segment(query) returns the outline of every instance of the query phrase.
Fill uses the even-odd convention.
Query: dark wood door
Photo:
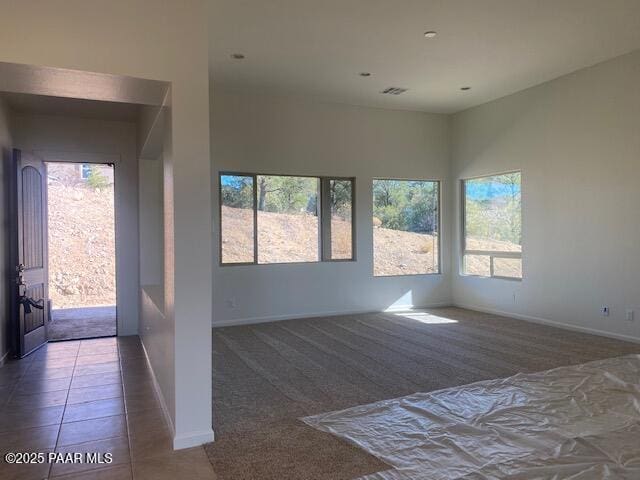
[[[19,357],[23,357],[47,342],[48,302],[48,288],[47,223],[47,195],[46,168],[44,162],[35,155],[14,149],[12,178],[16,180],[11,189],[12,199],[12,232],[11,253],[13,263],[12,294],[12,322],[14,331],[16,352]]]

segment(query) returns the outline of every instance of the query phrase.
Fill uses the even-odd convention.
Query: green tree
[[[89,173],[87,177],[87,182],[89,186],[95,189],[99,189],[107,187],[109,184],[109,180],[100,170],[99,165],[90,165],[89,169]]]
[[[252,208],[253,204],[253,178],[247,176],[223,175],[221,178],[221,187],[222,205],[235,208]]]
[[[343,220],[351,220],[352,214],[352,182],[349,180],[331,180],[329,183],[330,194],[329,196],[331,205],[331,212],[332,216],[338,217]]]
[[[467,236],[507,242],[520,245],[522,240],[521,221],[521,176],[519,172],[470,180],[466,184],[467,193],[465,204],[465,228]]]
[[[436,182],[424,181],[389,180],[375,180],[373,186],[373,215],[381,221],[381,226],[385,228],[422,233],[432,233],[437,229],[438,219],[438,191]]]
[[[258,210],[271,212],[286,213],[298,213],[304,211],[317,215],[318,180],[316,178],[304,177],[282,176],[258,176]]]

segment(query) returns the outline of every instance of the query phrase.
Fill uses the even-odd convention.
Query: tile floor
[[[215,479],[215,475],[202,447],[172,451],[170,434],[163,417],[139,338],[134,336],[52,343],[48,344],[25,359],[9,362],[0,369],[0,479],[5,480],[39,480],[46,479],[157,480],[181,478],[192,480]],[[7,464],[4,459],[5,452],[90,452],[113,453],[112,464],[66,464],[60,463],[27,465]]]

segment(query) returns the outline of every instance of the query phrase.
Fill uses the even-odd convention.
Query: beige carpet
[[[640,345],[454,308],[428,310],[437,317],[393,314],[370,314],[285,321],[259,325],[214,329],[213,386],[215,443],[207,445],[206,450],[217,474],[221,480],[258,479],[349,479],[389,468],[377,459],[333,436],[315,430],[299,421],[300,417],[396,397],[470,383],[475,381],[509,376],[519,372],[532,372],[609,357],[640,352]]]

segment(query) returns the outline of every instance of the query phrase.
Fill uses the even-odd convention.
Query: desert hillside
[[[66,185],[51,181],[48,186],[49,252],[49,296],[53,303],[53,308],[67,308],[84,306],[115,305],[115,245],[113,191],[113,184],[96,189],[83,185]]]
[[[264,212],[258,212],[259,233],[258,238],[260,263],[318,261],[318,218],[308,214],[287,214]],[[375,267],[375,275],[391,275],[429,273],[437,272],[437,240],[431,235],[399,231],[383,228],[374,228],[374,241],[376,246]],[[222,254],[224,262],[251,262],[253,258],[253,210],[222,207],[222,222],[225,235],[222,242]],[[332,220],[332,250],[336,258],[350,257],[351,236],[351,223],[336,219]]]
[[[259,233],[258,238],[260,263],[312,262],[318,260],[318,218],[308,214],[288,214],[265,212],[258,212]],[[374,227],[373,230],[375,275],[407,275],[437,272],[437,238],[431,235]],[[222,207],[222,226],[225,233],[222,243],[222,251],[223,261],[231,263],[253,262],[253,211],[249,209]],[[351,232],[350,223],[334,218],[332,222],[333,236],[332,249],[337,258],[350,258]],[[469,242],[468,249],[482,250],[520,251],[520,246],[513,243],[473,238]],[[516,277],[521,275],[521,261],[514,259],[495,259],[495,273],[504,276]],[[487,275],[489,271],[489,258],[481,256],[467,256],[466,263],[468,274]]]

